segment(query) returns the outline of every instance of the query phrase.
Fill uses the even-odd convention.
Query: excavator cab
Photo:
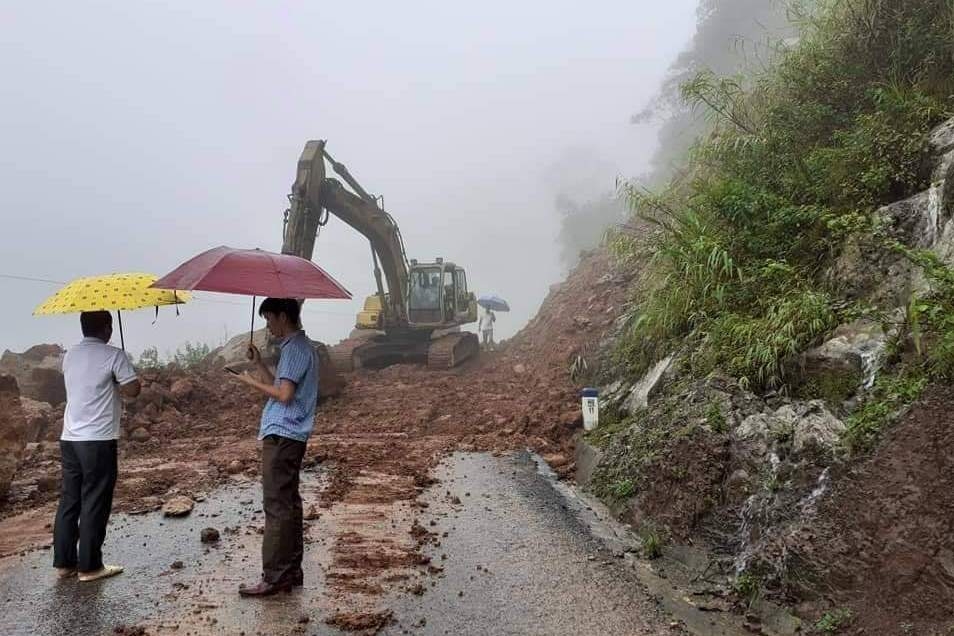
[[[410,263],[408,303],[408,312],[409,324],[414,327],[450,328],[476,320],[477,312],[476,300],[473,293],[468,291],[465,271],[452,263],[445,262],[439,257],[434,263],[419,263],[413,258]]]

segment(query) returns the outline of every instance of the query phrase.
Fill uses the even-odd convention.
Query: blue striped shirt
[[[274,386],[278,387],[283,378],[294,383],[296,388],[292,400],[286,404],[272,398],[268,399],[262,414],[258,439],[262,439],[270,434],[306,442],[313,428],[318,396],[318,377],[317,356],[311,343],[302,329],[288,336],[282,341],[279,361],[275,375]]]

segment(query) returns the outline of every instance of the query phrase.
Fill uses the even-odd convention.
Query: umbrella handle
[[[124,342],[123,326],[122,322],[121,311],[117,310],[118,321],[121,341],[121,347],[123,351],[125,351]]]
[[[250,345],[254,345],[253,336],[254,332],[255,312],[255,308],[256,296],[253,296],[252,303],[251,319],[250,328]]]

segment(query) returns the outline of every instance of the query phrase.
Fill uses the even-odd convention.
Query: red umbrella
[[[162,289],[193,290],[249,295],[253,296],[252,326],[254,327],[254,304],[256,296],[269,296],[278,298],[315,299],[351,299],[351,293],[313,262],[293,255],[280,254],[257,249],[237,249],[221,246],[199,254],[156,281],[151,287]]]
[[[279,254],[257,249],[236,249],[224,246],[208,250],[194,257],[153,283],[152,287],[163,289],[192,290],[275,297],[279,298],[350,299],[351,293],[313,262],[293,255]]]

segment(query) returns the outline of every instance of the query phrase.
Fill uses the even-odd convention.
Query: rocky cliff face
[[[66,401],[66,392],[62,372],[62,362],[65,351],[57,345],[44,345],[35,346],[20,354],[7,350],[0,358],[0,372],[15,377],[22,396],[41,402],[56,405]]]
[[[0,500],[6,498],[19,461],[27,442],[27,422],[20,405],[20,394],[15,377],[7,375],[0,375]]]

